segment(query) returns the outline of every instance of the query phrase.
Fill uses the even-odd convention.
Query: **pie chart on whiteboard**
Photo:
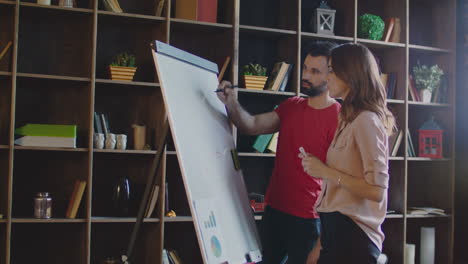
[[[222,250],[221,245],[219,240],[216,236],[212,236],[211,239],[211,248],[214,256],[218,258],[221,257],[222,253]]]

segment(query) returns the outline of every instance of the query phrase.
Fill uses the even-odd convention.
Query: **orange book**
[[[2,59],[9,49],[12,44],[12,41],[9,41],[3,50],[1,51],[0,56],[0,60]]]
[[[73,192],[70,200],[69,203],[66,214],[66,218],[76,218],[77,212],[79,208],[86,185],[86,181],[84,181],[76,180],[75,183]]]
[[[176,0],[176,12],[175,14],[176,18],[186,19],[193,20],[208,22],[217,23],[217,0]]]
[[[387,42],[389,41],[394,27],[395,22],[395,18],[393,17],[391,17],[388,21],[385,33],[385,36],[384,41]]]

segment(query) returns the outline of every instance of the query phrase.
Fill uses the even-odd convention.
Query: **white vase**
[[[423,89],[421,90],[420,91],[420,97],[422,102],[426,103],[430,103],[431,102],[432,92],[427,89]]]

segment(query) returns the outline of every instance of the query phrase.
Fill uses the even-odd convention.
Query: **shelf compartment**
[[[354,1],[344,0],[334,0],[330,1],[327,1],[329,5],[332,9],[336,10],[335,17],[334,28],[334,32],[335,36],[330,36],[332,39],[346,41],[353,41],[354,33],[354,28],[355,10]],[[301,1],[302,6],[301,10],[302,16],[301,20],[302,30],[305,34],[314,34],[311,22],[312,16],[319,3],[318,1]],[[323,35],[318,35],[318,37],[325,36]]]
[[[56,80],[28,78],[22,78],[17,80],[16,97],[16,105],[15,122],[16,128],[23,126],[29,123],[46,124],[77,125],[77,133],[76,144],[77,148],[88,148],[90,105],[90,83],[76,82],[71,82],[67,80]]]
[[[8,203],[8,188],[10,180],[9,179],[9,166],[10,168],[9,159],[9,152],[7,151],[0,151],[0,214],[4,215],[3,216],[0,220],[5,220],[8,216],[7,217]]]
[[[21,10],[19,19],[18,62],[17,72],[38,74],[83,77],[91,77],[90,71],[92,63],[92,40],[93,18],[92,13],[72,12],[60,12],[63,10],[58,10],[47,8],[25,8]],[[41,20],[41,24],[36,22]]]
[[[133,89],[130,94],[127,86],[120,85],[116,86],[112,84],[102,83],[97,83],[95,91],[95,112],[101,114],[105,114],[108,120],[111,133],[118,134],[123,134],[127,135],[127,150],[124,151],[134,151],[134,138],[132,124],[146,125],[146,144],[150,146],[152,152],[156,150],[157,138],[161,132],[162,128],[162,124],[165,112],[161,90],[159,88],[147,87],[138,87],[142,89]],[[94,151],[104,152],[108,150],[96,150]],[[117,149],[111,152],[119,152]]]
[[[9,145],[10,133],[11,109],[11,99],[12,91],[11,87],[12,83],[10,78],[4,79],[0,77],[0,87],[2,87],[0,90],[0,145]]]
[[[394,44],[399,45],[405,45],[402,43],[406,43],[406,28],[407,23],[406,18],[406,0],[386,0],[377,2],[370,0],[358,0],[358,17],[366,13],[376,15],[382,18],[386,25],[391,17],[395,17],[400,19],[401,34],[400,35],[400,42]],[[383,34],[382,39],[385,39],[385,27]],[[389,42],[386,42],[390,45],[394,45]]]
[[[93,223],[91,226],[91,263],[102,263],[106,257],[114,257],[118,259],[124,254],[125,254],[128,246],[133,228],[135,224],[133,223]],[[160,263],[161,257],[161,253],[159,249],[161,242],[160,240],[162,235],[160,231],[159,223],[144,223],[140,228],[138,238],[135,245],[133,253],[135,263]]]
[[[244,25],[260,27],[281,29],[290,30],[298,30],[298,7],[299,1],[295,0],[258,0],[256,1],[244,2],[240,3],[240,24]]]
[[[447,23],[447,18],[456,17],[456,2],[442,2],[434,0],[424,1],[426,0],[411,0],[409,3],[409,43],[412,45],[424,46],[444,50],[454,50],[456,41],[455,40],[454,28],[451,23]]]
[[[105,15],[99,15],[98,20],[97,45],[96,58],[96,78],[101,79],[110,79],[109,66],[115,59],[117,55],[124,52],[135,56],[135,65],[137,69],[133,80],[139,82],[157,82],[157,77],[155,71],[154,62],[152,56],[150,44],[155,40],[166,42],[166,21],[142,19],[134,17],[125,17]]]
[[[405,212],[405,203],[404,199],[405,195],[405,166],[404,162],[390,162],[389,167],[389,179],[388,200],[388,204],[387,206],[388,210],[393,210],[396,212]],[[393,214],[388,216],[394,216]]]
[[[52,220],[64,218],[73,191],[74,185],[76,180],[87,180],[88,172],[88,158],[87,153],[73,152],[69,152],[65,154],[61,152],[46,152],[38,153],[34,151],[23,151],[14,153],[13,176],[13,218],[29,218],[33,217],[33,200],[37,192],[49,192],[52,199]],[[77,216],[78,219],[86,216],[87,195],[89,187],[88,183],[81,201]]]
[[[238,69],[240,86],[244,86],[242,67],[250,63],[257,63],[267,68],[267,76],[270,75],[275,63],[283,61],[292,65],[293,67],[290,73],[288,82],[285,91],[295,93],[298,86],[298,82],[297,77],[302,65],[297,65],[298,57],[298,47],[297,43],[298,39],[298,35],[270,34],[260,34],[253,32],[244,32],[240,31],[239,52],[239,69]],[[262,93],[277,93],[271,91],[259,92]]]
[[[11,40],[12,43],[8,50],[0,60],[0,71],[7,72],[11,74],[13,61],[13,51],[16,44],[14,42],[15,34],[14,29],[15,21],[15,5],[14,7],[15,2],[12,1],[13,5],[0,5],[0,25],[2,25],[2,29],[0,31],[0,51],[1,53],[6,46]],[[10,1],[3,2],[5,4]]]
[[[180,165],[176,156],[170,155],[167,159],[166,185],[166,195],[165,199],[164,212],[167,212],[171,210],[175,211],[176,215],[181,216],[191,216],[188,198],[186,192],[180,168]],[[165,218],[165,220],[169,218]]]
[[[450,243],[452,235],[452,222],[451,218],[447,217],[438,217],[434,218],[407,218],[407,233],[406,238],[408,244],[416,244],[416,249],[415,263],[420,263],[420,257],[419,250],[421,247],[421,243],[420,239],[421,235],[421,227],[435,227],[435,259],[434,263],[452,263],[452,260],[449,258],[452,256],[451,247],[446,246]]]
[[[387,255],[389,262],[394,263],[403,263],[404,253],[404,243],[405,245],[404,236],[404,224],[403,217],[393,217],[393,214],[392,217],[387,217],[382,226],[382,230],[386,236],[383,245],[383,253]]]
[[[260,194],[265,195],[269,182],[269,180],[273,172],[275,161],[274,159],[270,159],[247,157],[240,157],[240,163],[243,173],[245,183],[247,189],[247,193],[256,193]]]
[[[18,224],[14,223],[12,226],[11,243],[11,262],[18,263],[28,263],[40,260],[41,262],[54,264],[62,263],[79,264],[86,263],[87,259],[86,255],[87,233],[85,224],[60,224],[46,225],[33,223],[29,224]],[[27,254],[25,254],[24,248],[28,249]]]
[[[140,155],[136,156],[118,155],[107,153],[99,153],[102,155],[94,155],[93,162],[93,182],[92,205],[92,211],[93,221],[99,219],[104,219],[109,222],[116,219],[128,219],[127,222],[131,219],[135,219],[137,215],[146,184],[149,171],[154,157],[151,155]],[[120,178],[125,177],[129,180],[130,198],[128,202],[128,212],[126,213],[115,206],[113,199],[114,191]],[[161,205],[161,195],[159,195],[158,202],[154,211],[153,216],[158,218],[159,209]]]
[[[233,42],[234,30],[231,26],[227,27],[212,26],[208,26],[186,23],[171,23],[171,30],[170,43],[175,47],[200,57],[215,63],[216,63],[220,71],[227,57],[231,57],[231,61],[226,70],[223,79],[228,80],[232,80],[233,51],[234,49]],[[216,45],[211,45],[212,43],[216,43]]]
[[[176,224],[166,224],[164,232],[164,248],[169,249],[175,250],[178,254],[183,263],[203,263],[201,252],[198,241],[195,231],[193,222],[180,222]]]
[[[452,164],[446,163],[410,162],[412,163],[408,163],[408,172],[407,181],[408,187],[407,202],[407,207],[426,207],[439,208],[444,210],[446,214],[451,214],[453,210],[453,190],[451,181],[448,177],[452,168]]]
[[[108,85],[109,86],[125,86],[129,88],[138,87],[160,87],[160,85],[159,83],[151,82],[145,82],[131,81],[133,82],[126,81],[122,81],[107,79],[96,79],[96,82],[97,86],[105,86],[104,84]]]
[[[176,17],[177,9],[177,5],[179,1],[173,1],[171,8],[172,12],[171,13],[171,21],[187,21],[188,23],[209,24],[221,24],[230,25],[234,22],[233,15],[234,15],[235,1],[217,1],[217,10],[216,14],[217,16],[215,21],[209,22],[201,21],[197,20],[193,20],[190,18],[186,18]],[[180,4],[184,4],[186,2],[181,1]],[[214,9],[210,5],[210,9]]]

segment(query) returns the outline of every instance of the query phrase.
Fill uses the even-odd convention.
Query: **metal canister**
[[[46,219],[51,218],[52,214],[52,198],[50,197],[48,192],[39,192],[34,199],[34,217],[37,218],[44,218]]]

